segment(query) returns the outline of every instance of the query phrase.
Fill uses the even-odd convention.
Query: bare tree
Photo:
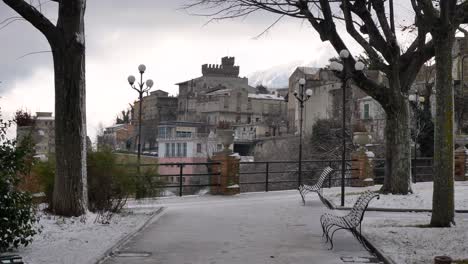
[[[43,34],[49,42],[53,56],[55,79],[55,111],[56,175],[54,189],[53,211],[57,214],[65,216],[78,216],[84,214],[87,209],[86,144],[85,77],[85,48],[84,17],[86,0],[50,0],[58,3],[58,19],[55,25],[37,9],[32,5],[24,0],[2,0]]]
[[[129,124],[130,122],[130,110],[128,109],[126,110],[121,110],[121,114],[116,117],[116,124]]]
[[[454,123],[454,96],[452,74],[453,59],[452,56],[452,48],[455,41],[455,34],[461,23],[468,23],[468,1],[447,0],[443,1],[419,0],[411,0],[412,6],[416,13],[416,25],[419,30],[425,30],[431,34],[435,46],[436,78],[435,90],[436,94],[436,109],[434,139],[434,177],[433,210],[431,221],[431,226],[444,227],[450,226],[454,221],[454,137],[453,125]]]
[[[341,33],[337,31],[336,23],[344,21],[347,33],[362,47],[379,70],[385,73],[388,78],[389,86],[374,81],[361,72],[354,70],[356,59],[352,56],[344,60],[345,71],[361,89],[380,103],[386,113],[386,175],[382,191],[397,194],[406,194],[411,191],[410,181],[411,167],[411,161],[409,120],[410,114],[407,94],[420,68],[434,53],[434,42],[425,40],[426,31],[420,29],[417,36],[406,51],[402,52],[395,33],[395,26],[392,1],[376,0],[341,0],[197,0],[193,0],[185,7],[194,9],[200,6],[208,7],[213,11],[204,14],[216,20],[221,19],[243,17],[259,11],[264,11],[276,14],[281,18],[285,16],[306,20],[319,35],[322,41],[328,41],[337,52],[345,49],[349,50],[348,45],[344,40]]]

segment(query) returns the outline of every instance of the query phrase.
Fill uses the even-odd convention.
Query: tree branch
[[[354,13],[364,22],[366,30],[369,35],[369,44],[371,45],[382,54],[384,58],[387,62],[391,63],[393,59],[390,51],[390,47],[381,34],[377,26],[372,18],[371,12],[367,9],[365,0],[356,0],[354,4],[351,5],[349,0],[343,0],[349,2],[349,6],[352,12]]]
[[[55,25],[40,12],[36,8],[22,0],[3,0],[5,4],[9,6],[40,31],[49,41],[53,41],[57,34]]]
[[[343,1],[342,7],[343,7],[344,18],[346,25],[347,32],[361,45],[368,54],[370,57],[379,58],[380,58],[380,56],[374,49],[364,38],[356,29],[353,22],[353,18],[348,5],[350,3],[347,1]],[[378,67],[384,72],[387,66],[388,65],[386,65],[382,63],[378,62]],[[375,60],[376,62],[379,60]]]

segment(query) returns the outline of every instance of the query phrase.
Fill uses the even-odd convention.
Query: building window
[[[176,153],[175,154],[176,149],[175,145],[176,147],[175,143],[171,143],[171,157],[175,157]]]
[[[182,177],[183,184],[184,183],[186,182],[186,177]]]
[[[170,145],[171,144],[167,143],[165,145],[165,157],[169,157],[170,155]]]
[[[369,119],[370,117],[370,115],[369,111],[370,105],[368,104],[364,104],[364,112],[363,119]]]
[[[177,157],[181,157],[182,156],[182,152],[181,143],[177,143]]]
[[[183,147],[183,152],[182,150],[183,157],[187,157],[187,143],[183,143],[182,145]]]
[[[197,153],[201,153],[202,151],[202,147],[201,143],[198,143],[197,146]]]
[[[247,117],[247,123],[250,124],[251,122],[251,117]]]
[[[260,122],[260,118],[257,117],[256,120],[256,122]]]
[[[166,127],[160,127],[159,130],[159,138],[166,138]]]
[[[186,138],[190,138],[192,136],[192,132],[178,131],[176,133],[176,137]]]

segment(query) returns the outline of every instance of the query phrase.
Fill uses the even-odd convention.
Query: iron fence
[[[135,175],[138,177],[145,177],[157,180],[157,184],[152,185],[151,188],[159,189],[159,196],[169,196],[176,195],[180,196],[197,194],[201,189],[213,186],[219,186],[219,184],[211,184],[211,177],[220,177],[220,171],[214,171],[216,165],[219,166],[221,162],[185,162],[183,163],[160,163],[140,164],[140,170],[138,170],[138,164],[121,164],[121,166],[135,169]],[[149,176],[146,172],[150,171]],[[155,170],[151,170],[152,167]],[[136,172],[141,171],[141,173]]]
[[[433,158],[429,157],[420,157],[422,158],[412,159],[411,163],[411,167],[412,179],[413,183],[420,182],[428,182],[433,180]],[[373,159],[373,163],[375,179],[374,180],[376,184],[383,184],[385,172],[385,168],[386,164],[385,159]]]
[[[158,179],[159,184],[155,188],[160,189],[160,196],[177,195],[181,196],[186,195],[196,194],[204,189],[208,192],[207,188],[219,186],[219,178],[221,174],[219,170],[221,162],[195,162],[193,163],[175,163],[141,164],[140,169],[151,167],[155,168],[156,172],[149,177]],[[254,162],[240,162],[239,173],[239,184],[241,192],[265,192],[281,190],[288,190],[297,189],[299,182],[298,167],[300,162],[296,161],[256,161]],[[341,186],[342,173],[341,168],[341,160],[302,160],[302,182],[306,184],[314,184],[325,167],[331,166],[334,170],[324,183],[325,188],[337,187]],[[432,158],[418,158],[412,162],[413,182],[432,181]],[[382,184],[385,172],[385,159],[373,159],[374,180],[376,184]],[[357,169],[352,168],[352,160],[346,160],[345,175],[345,186],[352,186],[352,181],[358,178],[352,176],[352,171]],[[138,168],[136,164],[127,165],[122,166]],[[213,181],[213,177],[218,177],[216,181]]]
[[[299,182],[298,167],[300,162],[296,161],[258,161],[254,162],[240,162],[240,192],[250,192],[288,190],[297,189]],[[330,166],[335,170],[332,173],[326,180],[324,187],[332,187],[341,186],[341,160],[302,160],[302,183],[309,184],[313,184],[318,178],[325,167]],[[352,176],[351,160],[346,160],[345,175],[345,184],[349,186],[354,178]]]

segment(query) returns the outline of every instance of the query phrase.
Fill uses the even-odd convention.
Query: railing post
[[[182,197],[183,195],[183,164],[179,164],[180,168],[179,181],[179,196]]]
[[[268,192],[269,190],[269,162],[266,162],[266,178],[265,187],[265,191]]]

